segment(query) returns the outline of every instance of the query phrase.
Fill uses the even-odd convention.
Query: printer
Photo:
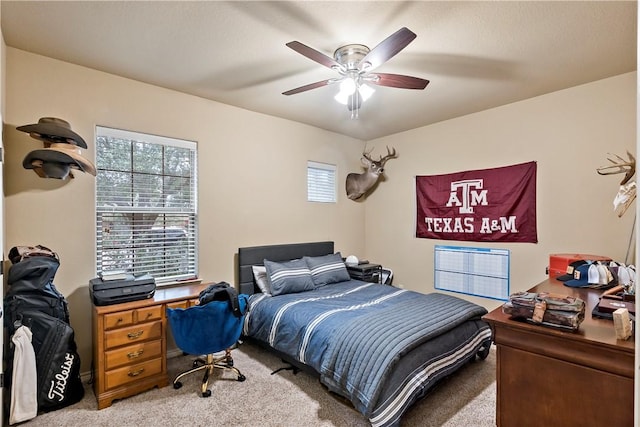
[[[116,280],[104,280],[100,277],[89,280],[90,295],[94,304],[98,306],[108,305],[146,299],[153,297],[156,287],[155,279],[149,275],[145,275],[136,277],[128,274],[125,278]]]

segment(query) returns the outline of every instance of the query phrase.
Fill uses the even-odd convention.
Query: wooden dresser
[[[166,308],[187,307],[196,303],[200,291],[206,288],[207,284],[193,284],[157,289],[153,298],[139,301],[103,306],[93,306],[93,350],[94,388],[99,410],[112,405],[113,400],[130,396],[155,387],[163,387],[169,384],[166,359],[167,349],[167,324],[165,312]]]
[[[551,426],[575,427],[603,426],[632,427],[634,418],[634,338],[624,341],[616,339],[612,320],[592,318],[591,311],[598,302],[601,291],[568,287],[553,278],[532,287],[529,292],[551,292],[579,297],[587,303],[585,319],[576,333],[509,319],[499,307],[483,317],[491,325],[497,350],[497,425],[502,427]]]

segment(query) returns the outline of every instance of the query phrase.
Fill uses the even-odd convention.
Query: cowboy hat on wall
[[[69,177],[73,178],[72,169],[78,170],[96,176],[96,169],[92,162],[83,156],[81,149],[86,149],[87,145],[83,138],[72,130],[70,124],[64,120],[52,117],[44,117],[39,119],[38,123],[21,126],[15,129],[31,134],[29,136],[44,142],[44,148],[31,151],[23,160],[23,168],[34,170],[39,177],[46,178],[65,179]]]

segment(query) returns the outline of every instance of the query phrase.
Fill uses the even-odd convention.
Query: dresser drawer
[[[105,314],[104,317],[104,329],[107,330],[121,327],[133,324],[133,310],[126,310],[128,311],[117,312],[119,313]]]
[[[160,357],[162,354],[162,341],[160,339],[153,341],[141,342],[136,344],[105,352],[105,370],[110,370],[127,364],[136,363],[150,359]]]
[[[189,302],[185,300],[186,301],[182,301],[171,303],[169,303],[166,305],[168,309],[169,308],[173,309],[180,308],[185,309],[189,307]]]
[[[136,314],[135,320],[137,323],[141,322],[145,322],[153,320],[158,320],[162,318],[162,308],[161,304],[156,306],[146,307],[135,310]]]
[[[195,299],[185,300],[166,304],[166,307],[169,308],[175,309],[176,308],[182,308],[184,309],[198,304],[199,303],[199,299]]]
[[[146,362],[138,363],[128,366],[105,372],[106,389],[110,389],[124,385],[162,372],[162,358],[157,358]]]
[[[162,337],[162,321],[158,320],[150,323],[146,323],[118,329],[105,332],[105,349],[109,349],[136,342],[140,342],[152,339],[156,339]]]

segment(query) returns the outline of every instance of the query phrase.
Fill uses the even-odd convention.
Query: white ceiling
[[[154,1],[0,1],[2,33],[8,46],[255,111],[304,123],[364,140],[369,140],[600,79],[636,70],[637,3],[617,1],[539,1],[535,2],[469,1],[376,2],[372,1],[288,1],[282,2]],[[329,56],[341,45],[357,43],[373,47],[403,26],[417,34],[415,41],[375,71],[409,75],[431,80],[425,91],[377,87],[374,96],[362,106],[358,120],[352,120],[346,107],[333,100],[338,85],[327,86],[290,96],[281,95],[284,91],[338,75],[285,46],[288,41],[298,41]]]

